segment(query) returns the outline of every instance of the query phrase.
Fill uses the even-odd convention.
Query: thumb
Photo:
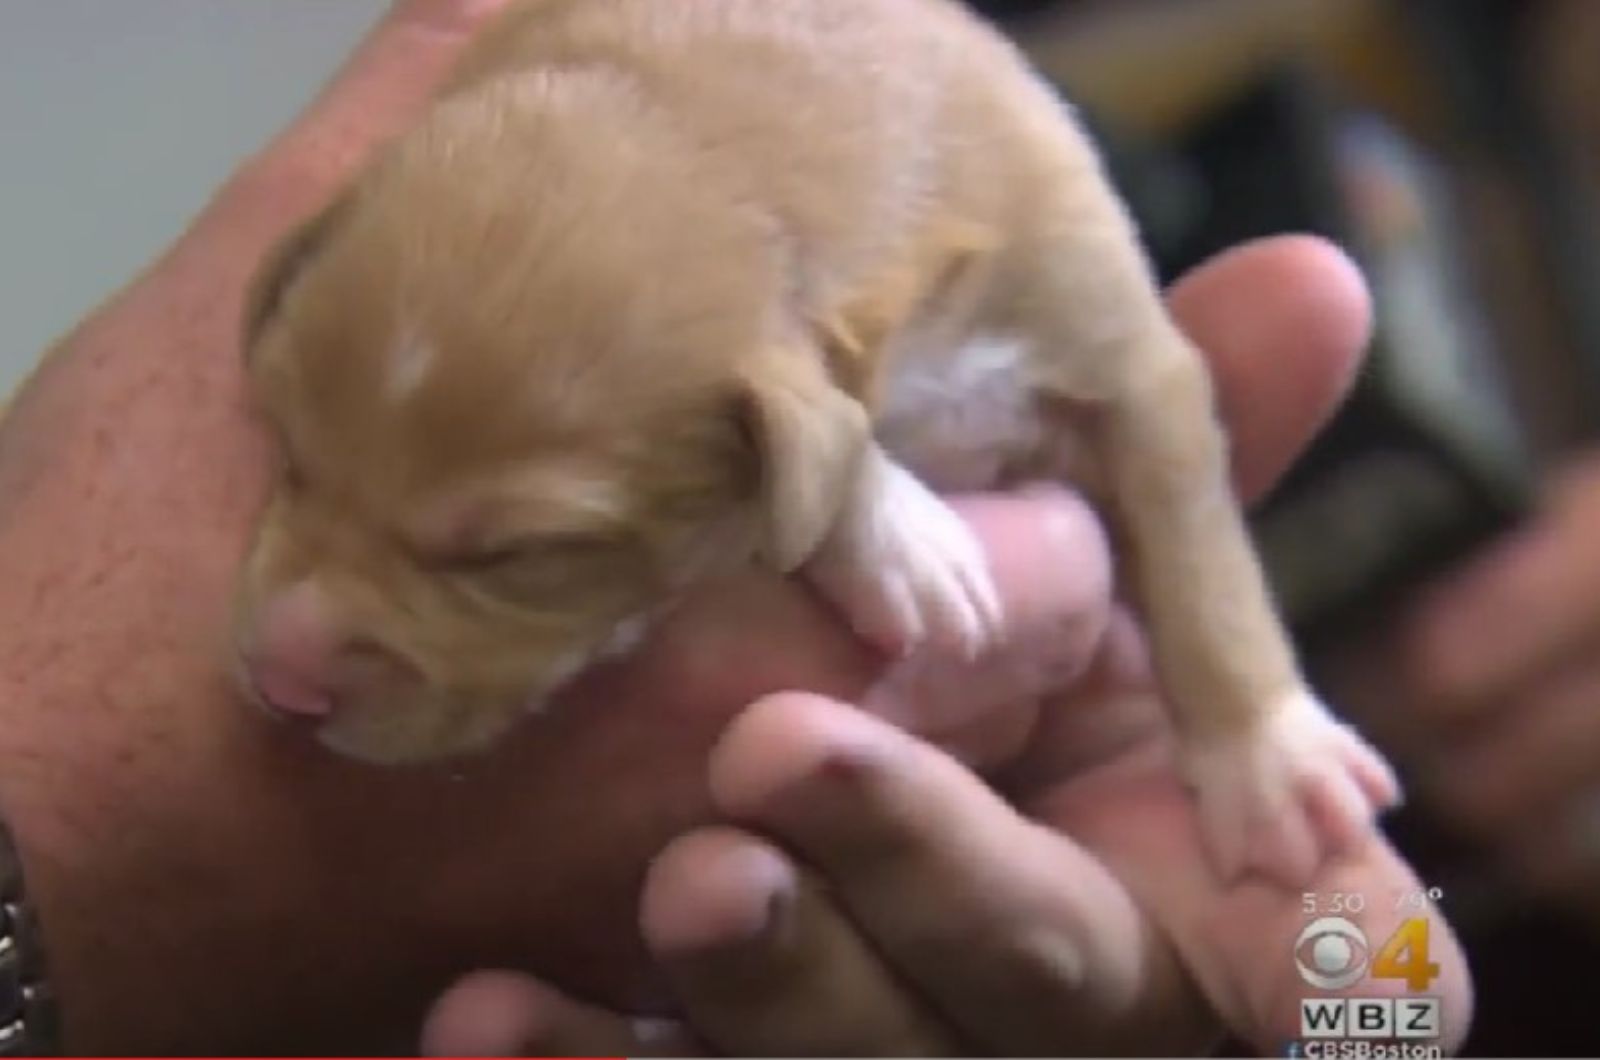
[[[324,180],[336,185],[349,175],[377,145],[415,122],[439,83],[445,78],[478,29],[507,6],[507,0],[397,0],[298,119],[267,148],[266,156],[304,157]]]
[[[195,236],[224,235],[230,255],[242,250],[241,240],[258,242],[262,250],[288,226],[319,208],[359,169],[377,147],[415,123],[478,31],[510,4],[508,0],[396,0],[305,110],[239,169],[195,225]]]
[[[479,971],[463,978],[436,1001],[425,1020],[421,1036],[422,1056],[695,1056],[701,1052],[689,1034],[677,1025],[663,1020],[628,1019],[574,1000],[528,976],[510,971]]]

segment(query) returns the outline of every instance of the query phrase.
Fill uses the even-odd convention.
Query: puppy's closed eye
[[[552,570],[566,569],[575,564],[602,556],[614,550],[617,542],[608,536],[594,533],[542,533],[473,545],[457,550],[434,554],[426,559],[425,566],[438,572],[462,575],[505,575],[540,567]]]
[[[543,605],[550,601],[567,599],[580,592],[591,597],[599,587],[644,576],[635,570],[637,558],[623,541],[601,535],[540,535],[472,549],[443,558],[433,567],[436,575],[454,584],[457,590],[478,598],[516,605]]]
[[[532,547],[528,542],[518,541],[432,558],[427,565],[434,570],[463,574],[491,573],[523,561],[532,553]]]

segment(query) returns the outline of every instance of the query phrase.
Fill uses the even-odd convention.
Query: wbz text
[[[1289,1044],[1285,1052],[1287,1056],[1334,1060],[1425,1060],[1443,1056],[1443,1047],[1434,1041],[1441,1033],[1442,1009],[1439,997],[1325,997],[1300,1000],[1300,1040]]]
[[[1441,1032],[1441,1003],[1438,997],[1326,997],[1322,998],[1303,998],[1300,1003],[1300,1034],[1305,1039],[1360,1039],[1377,1040],[1438,1038]]]

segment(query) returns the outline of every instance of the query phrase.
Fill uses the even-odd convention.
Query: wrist
[[[48,978],[42,936],[17,845],[8,827],[0,820],[0,1056],[50,1056],[62,1053],[58,1013],[53,987]]]

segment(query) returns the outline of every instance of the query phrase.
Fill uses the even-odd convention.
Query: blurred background
[[[1600,1051],[1589,972],[1600,960],[1600,459],[1590,456],[1600,412],[1600,0],[971,0],[1006,27],[1087,116],[1167,278],[1241,240],[1278,232],[1316,231],[1347,247],[1367,275],[1379,313],[1372,357],[1350,403],[1297,471],[1256,513],[1256,529],[1279,593],[1320,679],[1405,770],[1413,797],[1391,830],[1465,936],[1479,986],[1479,1019],[1467,1052],[1477,1055],[1592,1055]],[[384,5],[381,0],[0,0],[0,393],[10,388],[45,345],[160,250],[237,163],[303,103]],[[1454,601],[1478,640],[1442,628],[1428,599]],[[1473,642],[1498,664],[1472,680]],[[1406,649],[1421,641],[1446,645],[1429,656]]]
[[[235,165],[302,106],[385,6],[388,0],[0,0],[0,361],[0,393],[8,391],[44,347],[163,248]]]
[[[1255,526],[1279,593],[1323,688],[1401,764],[1411,799],[1389,829],[1464,935],[1479,989],[1478,1020],[1466,1052],[1477,1055],[1593,1055],[1600,1050],[1589,971],[1600,959],[1600,461],[1590,454],[1600,422],[1600,9],[1596,0],[998,0],[976,4],[1003,22],[1096,125],[1164,275],[1170,279],[1221,248],[1271,232],[1314,231],[1337,241],[1358,260],[1374,292],[1378,323],[1371,358],[1349,404],[1300,466],[1256,514]]]

